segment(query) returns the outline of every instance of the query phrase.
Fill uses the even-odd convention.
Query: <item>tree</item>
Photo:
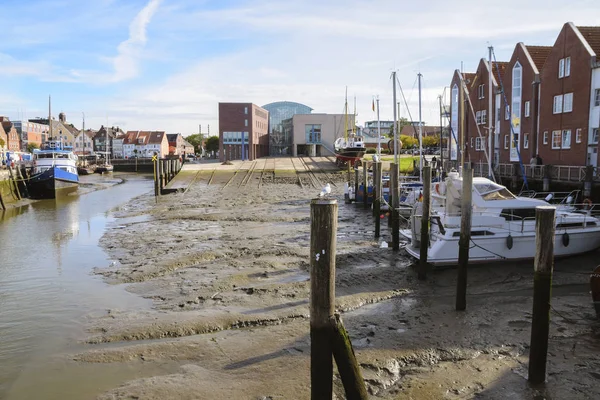
[[[440,137],[439,135],[436,135],[432,136],[427,136],[423,138],[423,146],[428,147],[435,146],[439,146],[440,142]]]
[[[207,138],[206,143],[206,151],[209,152],[217,152],[219,149],[219,137],[217,136],[211,136]]]
[[[401,117],[402,118],[399,118],[397,123],[398,127],[399,127],[398,132],[401,133],[403,129],[403,127],[408,126],[410,125],[409,121],[405,118]],[[393,138],[394,134],[394,126],[392,126],[389,133],[389,137],[392,138]]]
[[[27,146],[27,152],[32,153],[35,149],[39,149],[39,145],[36,143],[28,143]]]
[[[187,141],[194,146],[194,150],[196,154],[201,154],[202,152],[202,143],[204,139],[204,135],[202,134],[193,134],[186,137],[185,138],[186,142]]]
[[[0,148],[4,147],[5,143],[5,142],[1,137],[0,139]]]
[[[403,145],[402,146],[403,149],[409,149],[415,146],[418,146],[418,139],[413,138],[412,136],[404,135],[400,135],[400,139]]]

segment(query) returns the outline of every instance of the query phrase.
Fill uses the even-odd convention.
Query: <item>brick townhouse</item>
[[[540,124],[539,128],[541,139],[539,146],[539,152],[545,164],[564,165],[598,165],[598,135],[600,100],[600,66],[598,58],[600,51],[600,27],[577,27],[570,22],[565,24],[560,32],[544,65],[541,75],[540,108]]]
[[[598,166],[598,142],[600,117],[600,27],[578,27],[569,21],[562,28],[553,46],[530,46],[518,42],[508,63],[499,63],[493,78],[497,81],[499,72],[503,90],[493,89],[494,162],[506,163],[523,161],[526,165],[535,154],[539,154],[545,164],[582,166],[587,165]],[[467,104],[464,111],[465,127],[465,161],[485,162],[483,147],[485,140],[478,140],[477,126],[485,137],[489,113],[487,80],[488,70],[486,61],[481,59],[475,74],[464,74],[474,111]],[[459,71],[455,71],[451,83],[451,132],[460,140],[460,116],[463,111],[459,101]],[[450,145],[451,160],[461,155]]]
[[[497,110],[498,115],[497,124],[497,147],[499,154],[500,163],[518,162],[520,158],[523,162],[528,164],[531,158],[538,154],[539,138],[539,128],[540,90],[541,72],[548,57],[552,50],[552,46],[533,46],[518,42],[506,67],[506,73],[503,80],[503,93],[496,95],[501,99],[500,106]]]
[[[219,156],[221,161],[242,159],[242,149],[243,151],[243,158],[247,160],[255,160],[256,158],[268,156],[269,152],[269,139],[268,128],[269,116],[268,111],[252,103],[219,103]]]

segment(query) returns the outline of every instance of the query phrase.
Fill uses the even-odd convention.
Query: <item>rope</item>
[[[524,186],[528,189],[528,184],[518,144],[514,136],[514,127],[512,121],[512,117],[511,119],[509,115],[509,120],[511,131],[511,141],[513,141],[519,159],[519,163],[521,170],[522,176],[524,180]],[[505,105],[504,109],[505,111],[508,104],[502,80],[500,76],[499,68],[497,67],[498,82],[501,88],[502,96]],[[494,51],[492,47],[492,55],[494,59],[494,62],[498,67],[498,63]]]
[[[501,259],[505,260],[508,258],[506,257],[505,257],[482,247],[474,242],[472,238],[470,236],[470,241],[473,245],[471,248],[477,247],[483,250],[500,258]]]
[[[410,120],[411,121],[413,121],[413,119],[405,97],[403,91],[402,87],[399,80],[397,76],[396,75],[396,80],[398,84],[400,91],[401,94],[405,104]],[[412,124],[415,135],[416,136],[418,136],[418,133],[414,124]],[[398,136],[399,138],[399,134],[398,132]]]

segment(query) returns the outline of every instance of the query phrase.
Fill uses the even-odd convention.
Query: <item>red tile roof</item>
[[[535,46],[525,45],[526,49],[533,61],[539,72],[541,72],[548,56],[552,50],[553,46]]]
[[[597,57],[600,57],[600,26],[586,27],[582,26],[577,28],[582,35],[596,54]]]
[[[493,62],[492,65],[493,72],[493,76],[499,86],[502,85],[503,77],[509,63],[507,62]],[[497,80],[500,79],[500,81]]]
[[[165,131],[128,131],[124,139],[123,144],[129,144],[144,145],[153,143],[154,144],[160,144],[165,134]]]

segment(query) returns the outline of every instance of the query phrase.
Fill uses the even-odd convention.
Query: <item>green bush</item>
[[[376,148],[367,148],[366,153],[367,154],[375,154],[376,152]]]

